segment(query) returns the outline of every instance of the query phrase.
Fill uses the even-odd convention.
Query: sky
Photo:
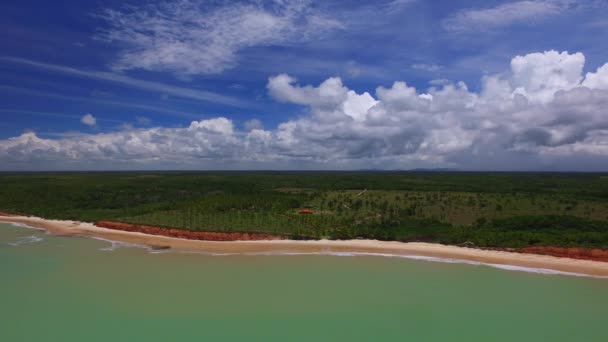
[[[65,1],[1,1],[0,7],[0,171],[37,170],[333,170],[445,168],[463,170],[523,171],[608,171],[608,0],[538,0],[500,1],[496,0],[268,1],[179,0],[175,1]]]

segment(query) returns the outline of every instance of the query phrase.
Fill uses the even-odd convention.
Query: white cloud
[[[181,76],[187,76],[201,74],[216,74],[233,67],[238,63],[238,53],[245,48],[260,46],[281,45],[304,41],[320,36],[329,31],[342,27],[341,23],[322,14],[312,6],[310,1],[270,1],[218,2],[211,3],[198,0],[181,0],[138,6],[130,6],[120,10],[107,9],[99,16],[107,21],[107,27],[99,33],[98,38],[119,44],[123,49],[118,59],[113,65],[114,70],[142,69],[156,71],[169,71]]]
[[[232,135],[234,130],[232,121],[228,119],[223,117],[222,117],[198,121],[193,121],[190,125],[188,129],[191,131],[204,131],[205,133],[222,134],[227,136]]]
[[[330,78],[320,84],[318,87],[292,85],[298,80],[288,75],[283,74],[270,78],[267,87],[271,96],[276,99],[283,102],[290,102],[310,106],[317,118],[326,121],[331,120],[335,117],[341,117],[346,116],[358,121],[363,121],[367,112],[376,102],[370,94],[366,92],[360,95],[349,89],[344,86],[341,79],[337,77]]]
[[[459,32],[468,31],[480,32],[478,30],[497,28],[507,26],[515,23],[528,22],[533,22],[546,17],[556,16],[576,7],[583,6],[582,2],[578,3],[574,0],[525,0],[521,1],[507,2],[496,6],[487,8],[475,8],[463,10],[455,13],[443,21],[443,25],[446,30]]]
[[[595,89],[601,89],[608,90],[608,63],[604,64],[604,65],[597,69],[595,73],[589,72],[586,76],[582,86],[584,86]]]
[[[307,113],[281,123],[273,130],[266,130],[255,120],[246,123],[241,131],[230,119],[223,117],[195,121],[185,128],[143,128],[103,134],[68,136],[61,139],[42,139],[32,132],[0,142],[0,165],[7,169],[25,165],[42,168],[52,165],[121,165],[145,167],[172,166],[176,168],[382,168],[449,167],[465,169],[562,169],[587,170],[608,169],[608,121],[604,110],[608,107],[607,64],[583,76],[584,56],[578,53],[548,51],[513,57],[510,68],[502,73],[484,77],[480,91],[474,93],[462,82],[441,81],[423,92],[400,80],[389,87],[378,87],[373,94],[355,92],[343,84],[340,78],[330,78],[317,85],[299,85],[294,77],[282,74],[270,78],[267,85],[269,93],[276,100],[300,105],[308,109]]]
[[[518,56],[512,59],[511,66],[513,86],[516,87],[516,92],[522,93],[532,100],[537,100],[545,102],[552,100],[554,95],[560,90],[569,90],[580,85],[582,78],[582,72],[585,62],[585,56],[581,53],[569,54],[566,52],[559,53],[555,51],[548,51],[544,53],[534,53],[523,56]]]
[[[86,114],[81,118],[80,122],[85,125],[90,126],[95,126],[97,122],[96,118],[91,114]]]

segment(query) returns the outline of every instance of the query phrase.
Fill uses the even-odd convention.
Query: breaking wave
[[[13,222],[7,222],[3,221],[0,223],[7,224],[17,227],[31,229],[41,231],[46,231],[45,229],[41,228],[39,228],[27,225],[28,224]]]
[[[121,248],[138,248],[147,250],[150,254],[160,254],[168,252],[168,250],[160,250],[151,246],[147,245],[130,243],[113,240],[97,237],[92,237],[92,239],[98,240],[110,243],[110,245],[99,249],[100,251],[111,252],[115,251]]]
[[[203,252],[195,252],[177,251],[181,254],[195,254],[211,256],[282,256],[317,255],[327,256],[348,257],[369,256],[399,258],[432,262],[459,264],[464,264],[476,266],[484,266],[504,270],[539,274],[546,275],[559,275],[581,277],[586,277],[608,279],[608,276],[597,276],[580,273],[555,270],[551,269],[526,267],[511,265],[480,262],[462,259],[444,258],[428,256],[381,253],[357,252],[334,252],[330,251],[320,252],[297,252],[289,251],[255,252],[221,253]],[[109,243],[111,245],[98,249],[101,251],[112,252],[122,248],[139,248],[147,250],[150,254],[163,254],[173,251],[170,249],[162,249],[147,245],[129,243],[96,237],[91,238]],[[43,237],[38,235],[33,235],[20,238],[15,242],[9,244],[15,246],[43,241]],[[19,223],[9,223],[12,225],[30,229],[45,230]]]
[[[231,253],[216,253],[194,252],[179,252],[190,254],[200,254],[212,256],[285,256],[310,255],[335,256],[342,257],[372,256],[398,258],[424,261],[457,264],[464,264],[476,266],[484,266],[504,270],[539,274],[546,275],[559,275],[581,277],[586,277],[604,279],[608,279],[608,276],[597,276],[586,274],[573,272],[569,272],[550,269],[519,266],[502,264],[488,263],[481,262],[462,259],[444,258],[428,256],[395,254],[383,253],[355,252],[302,252],[277,251],[273,252],[253,252]]]

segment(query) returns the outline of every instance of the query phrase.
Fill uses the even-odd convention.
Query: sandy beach
[[[0,216],[0,222],[9,222],[23,224],[33,227],[47,230],[50,234],[72,236],[94,237],[123,242],[184,251],[213,253],[362,253],[432,257],[448,259],[457,259],[492,264],[551,270],[597,276],[608,276],[608,263],[604,262],[555,257],[551,256],[483,250],[478,249],[427,243],[409,243],[368,240],[328,240],[306,241],[285,240],[241,241],[209,241],[191,240],[115,230],[98,227],[90,223],[74,221],[50,220],[36,217],[16,216]]]

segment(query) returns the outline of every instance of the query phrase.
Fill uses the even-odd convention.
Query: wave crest
[[[542,268],[537,268],[503,264],[487,263],[463,259],[447,258],[428,256],[382,253],[357,252],[299,252],[282,251],[277,252],[253,252],[231,253],[216,253],[194,252],[179,252],[190,254],[201,254],[211,256],[282,256],[314,255],[346,257],[369,256],[398,258],[434,262],[457,264],[464,264],[476,266],[484,266],[504,270],[539,274],[546,275],[560,275],[580,277],[587,277],[603,279],[608,279],[608,276],[596,276],[587,274]]]
[[[41,236],[36,235],[32,235],[30,236],[20,237],[16,240],[18,241],[8,243],[9,245],[14,246],[18,246],[26,244],[30,244],[40,242],[44,240]]]

